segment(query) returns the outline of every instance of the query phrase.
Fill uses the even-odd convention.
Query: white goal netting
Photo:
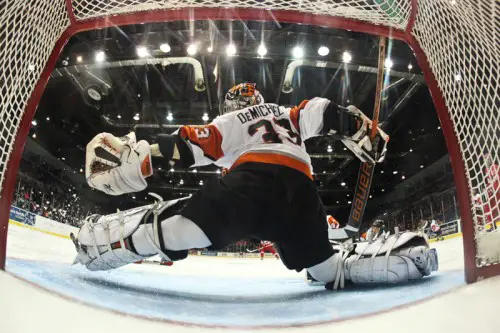
[[[248,8],[266,11],[288,11],[351,19],[391,28],[395,30],[405,30],[411,21],[413,5],[417,5],[417,15],[409,36],[416,39],[423,50],[443,96],[456,138],[447,136],[447,140],[457,140],[469,190],[468,200],[471,210],[473,224],[477,241],[476,264],[482,266],[500,262],[499,253],[500,217],[499,140],[500,136],[499,89],[499,39],[498,4],[496,0],[319,0],[183,0],[49,0],[23,1],[7,0],[0,3],[0,182],[2,189],[6,181],[15,181],[6,178],[6,170],[13,149],[15,138],[28,102],[56,43],[70,25],[108,16],[110,25],[115,17],[137,13],[190,8],[219,8],[227,12],[229,18],[234,8]],[[76,22],[72,23],[70,17],[75,17]],[[254,18],[262,19],[263,15]]]

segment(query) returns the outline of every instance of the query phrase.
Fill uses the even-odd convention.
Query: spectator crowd
[[[57,184],[47,184],[20,173],[18,179],[12,203],[12,205],[37,215],[43,216],[59,222],[69,224],[75,226],[79,226],[80,222],[87,216],[94,213],[99,212],[99,207],[81,199],[74,187]]]

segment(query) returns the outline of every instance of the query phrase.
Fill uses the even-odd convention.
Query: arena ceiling
[[[158,133],[169,133],[182,124],[204,124],[217,116],[225,92],[238,82],[256,82],[266,101],[286,105],[295,105],[304,99],[321,96],[343,105],[355,104],[370,117],[373,111],[379,38],[355,32],[304,25],[246,21],[180,21],[175,22],[132,25],[85,32],[73,36],[60,56],[58,65],[52,74],[36,114],[30,138],[65,164],[73,173],[82,177],[85,145],[95,134],[105,131],[120,135],[135,130],[139,138],[154,142]],[[446,154],[446,148],[438,119],[430,95],[411,49],[404,43],[391,40],[388,48],[392,66],[386,73],[381,115],[384,128],[391,136],[387,160],[376,169],[372,190],[373,198],[381,198]],[[312,156],[316,184],[329,211],[340,216],[347,214],[355,185],[359,164],[343,146],[326,136],[306,141],[307,150]],[[157,170],[149,182],[148,191],[158,192],[166,198],[178,197],[193,192],[209,178],[220,176],[216,167],[205,167],[195,171]],[[145,201],[145,193],[124,196],[123,202],[136,205]],[[297,67],[290,82],[286,71],[295,60],[303,60]],[[299,59],[292,54],[299,45],[305,54]],[[260,45],[265,45],[268,53],[260,56],[257,52]],[[319,55],[318,50],[323,45],[329,49],[328,55]],[[230,44],[234,46],[235,55],[229,56],[227,50]],[[352,56],[351,62],[345,63],[345,51]],[[196,44],[196,54],[188,54],[193,48]]]

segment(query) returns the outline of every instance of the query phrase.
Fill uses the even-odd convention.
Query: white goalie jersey
[[[309,101],[303,101],[298,107],[288,108],[269,103],[253,106],[218,117],[211,123],[205,126],[183,126],[177,133],[191,144],[195,160],[194,166],[201,166],[213,163],[224,168],[231,168],[246,162],[257,162],[284,165],[300,171],[312,179],[312,168],[310,158],[305,149],[304,140],[314,136],[320,135],[323,127],[323,113],[331,101],[323,98],[315,98]]]

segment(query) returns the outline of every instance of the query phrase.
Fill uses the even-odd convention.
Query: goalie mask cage
[[[486,165],[482,156],[488,153],[494,164],[499,165],[500,118],[499,113],[499,77],[498,8],[496,0],[224,0],[41,0],[35,1],[7,0],[0,4],[0,213],[0,268],[4,268],[10,206],[21,156],[38,103],[61,51],[71,36],[82,31],[120,25],[180,20],[257,20],[307,24],[358,31],[405,41],[413,50],[427,82],[441,123],[454,173],[464,237],[466,282],[473,282],[482,278],[500,274],[500,232],[486,232],[485,226],[500,220],[499,211],[500,183],[498,172],[494,175],[486,175]]]

